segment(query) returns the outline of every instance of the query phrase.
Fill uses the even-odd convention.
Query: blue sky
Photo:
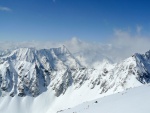
[[[135,34],[140,31],[142,35],[149,36],[150,34],[150,2],[149,0],[0,0],[0,41],[28,41],[32,40],[43,41],[62,41],[67,40],[73,37],[77,37],[83,40],[89,41],[93,41],[104,42],[111,38],[113,34],[115,29],[119,29],[128,30]]]

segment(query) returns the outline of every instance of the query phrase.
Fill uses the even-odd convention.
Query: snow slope
[[[126,90],[122,92],[105,97],[97,99],[92,101],[86,102],[75,107],[70,109],[70,108],[63,111],[57,112],[58,113],[148,113],[150,112],[149,108],[150,102],[149,94],[150,96],[150,84],[146,85],[140,87],[137,87],[132,89]]]

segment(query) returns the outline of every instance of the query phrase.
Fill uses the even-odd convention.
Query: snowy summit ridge
[[[2,93],[3,95],[3,91],[8,92],[10,92],[10,95],[13,96],[18,93],[18,96],[22,96],[29,95],[36,96],[41,92],[43,92],[43,90],[46,90],[46,86],[48,86],[50,82],[50,77],[51,73],[57,71],[75,69],[79,69],[81,66],[78,61],[74,58],[64,45],[63,47],[58,48],[46,49],[37,50],[33,48],[20,48],[13,51],[9,54],[0,57],[0,75],[1,79],[0,86],[1,84]]]

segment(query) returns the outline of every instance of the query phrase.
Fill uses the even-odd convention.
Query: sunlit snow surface
[[[76,107],[67,109],[58,113],[150,113],[150,106],[149,108],[150,102],[150,97],[149,99],[150,93],[150,84],[143,86],[127,90],[123,92],[118,93],[113,95],[107,96],[102,98],[87,102],[84,102],[84,103],[77,106]]]

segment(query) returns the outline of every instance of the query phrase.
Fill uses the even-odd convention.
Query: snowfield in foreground
[[[150,84],[131,89],[112,95],[98,99],[92,101],[86,102],[73,108],[58,112],[59,113],[150,113],[150,94]]]

